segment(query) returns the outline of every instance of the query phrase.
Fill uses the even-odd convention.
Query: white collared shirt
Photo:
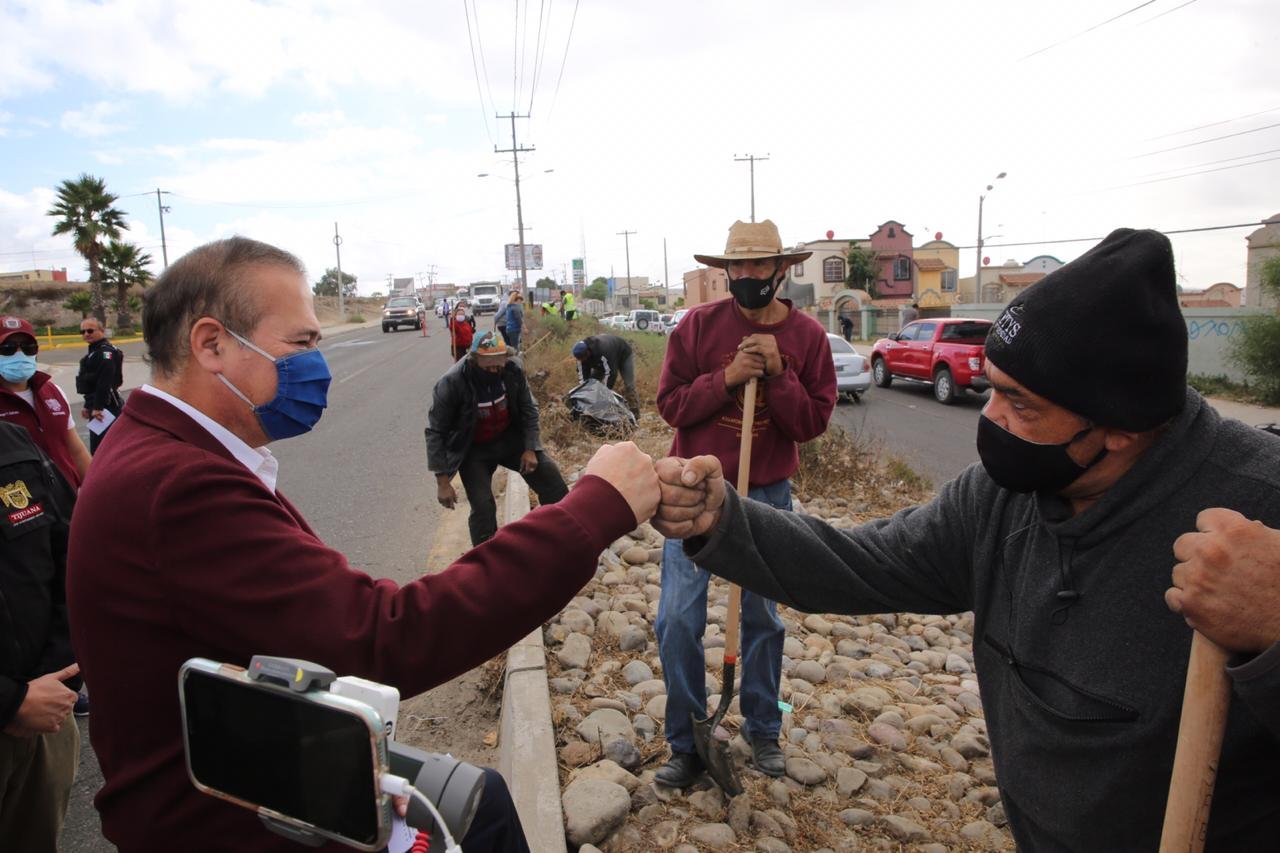
[[[279,467],[278,459],[265,447],[253,448],[217,422],[185,401],[149,384],[143,384],[141,390],[169,403],[193,419],[216,439],[242,464],[252,473],[260,479],[271,492],[275,493]]]

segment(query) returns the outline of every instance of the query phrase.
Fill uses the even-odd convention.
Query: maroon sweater
[[[80,487],[81,478],[67,443],[67,433],[70,428],[69,420],[72,416],[68,402],[47,373],[38,370],[28,381],[36,402],[35,409],[16,393],[0,387],[0,419],[25,427],[34,441],[51,459],[74,488]]]
[[[834,364],[825,331],[813,318],[793,309],[781,323],[766,326],[750,323],[730,298],[693,308],[678,324],[669,339],[658,390],[657,407],[663,418],[677,430],[670,454],[685,457],[712,453],[719,458],[727,478],[736,479],[742,426],[744,385],[729,391],[725,389],[725,369],[732,360],[743,337],[759,333],[775,335],[784,366],[782,374],[759,381],[754,418],[750,485],[769,485],[791,476],[799,465],[798,445],[825,432],[837,397]]]
[[[265,830],[253,814],[196,791],[185,772],[176,677],[181,663],[195,655],[246,666],[254,652],[310,659],[333,670],[396,685],[404,696],[416,695],[480,664],[548,620],[591,578],[601,549],[636,525],[634,515],[620,494],[599,477],[583,477],[565,499],[503,527],[493,539],[461,556],[450,568],[400,587],[350,568],[342,554],[323,544],[284,496],[271,492],[204,429],[164,400],[137,390],[129,399],[109,442],[103,443],[77,502],[71,531],[68,589],[73,644],[94,697],[90,736],[106,781],[95,799],[105,834],[123,853],[163,849],[259,851],[300,849]]]

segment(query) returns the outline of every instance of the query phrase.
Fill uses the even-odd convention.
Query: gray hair
[[[250,268],[265,265],[283,267],[304,276],[305,268],[296,256],[275,246],[238,236],[203,244],[182,257],[166,270],[145,294],[142,316],[143,335],[148,348],[148,360],[159,374],[171,377],[183,367],[190,353],[189,334],[194,323],[202,317],[212,317],[243,336],[252,334],[260,318],[257,295],[243,285],[242,274]]]

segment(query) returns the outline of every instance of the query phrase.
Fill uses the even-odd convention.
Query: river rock
[[[589,661],[592,649],[590,640],[585,634],[575,632],[568,635],[563,643],[556,653],[556,658],[565,669],[585,669]]]
[[[616,710],[606,708],[593,711],[576,726],[577,733],[586,742],[596,744],[603,743],[607,744],[616,739],[623,739],[629,742],[636,736],[626,715]]]
[[[623,667],[622,671],[622,675],[628,684],[634,686],[649,681],[655,680],[653,671],[647,664],[639,660],[632,660]]]
[[[592,844],[603,841],[621,825],[628,815],[631,801],[627,791],[622,785],[599,779],[584,779],[571,782],[566,789],[562,799],[565,815],[566,834],[569,841],[575,845]]]
[[[930,840],[930,835],[926,829],[915,822],[897,815],[888,815],[880,818],[880,824],[895,838],[903,842],[914,843],[926,842]]]
[[[606,742],[604,749],[604,756],[622,767],[633,770],[639,766],[642,760],[640,752],[630,739],[615,738]]]
[[[648,633],[644,628],[634,625],[629,625],[619,634],[619,646],[622,651],[626,652],[643,650],[647,647],[648,641]]]
[[[689,837],[712,850],[725,850],[733,848],[736,844],[737,839],[733,830],[728,824],[722,823],[699,824],[689,831]]]
[[[803,785],[810,786],[821,784],[828,778],[826,771],[811,759],[800,757],[787,758],[785,763],[787,776]]]

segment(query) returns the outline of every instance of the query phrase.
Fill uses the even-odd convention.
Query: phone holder
[[[387,739],[389,769],[392,774],[408,779],[415,788],[436,805],[454,837],[460,839],[465,835],[479,806],[484,787],[484,771],[446,754],[431,753]],[[246,673],[249,678],[278,684],[298,693],[329,690],[337,679],[336,673],[328,668],[306,660],[254,654]],[[327,843],[328,839],[259,813],[259,818],[270,831],[304,846],[317,847]],[[443,843],[443,834],[431,812],[415,799],[410,799],[407,824],[427,832],[433,845]]]

